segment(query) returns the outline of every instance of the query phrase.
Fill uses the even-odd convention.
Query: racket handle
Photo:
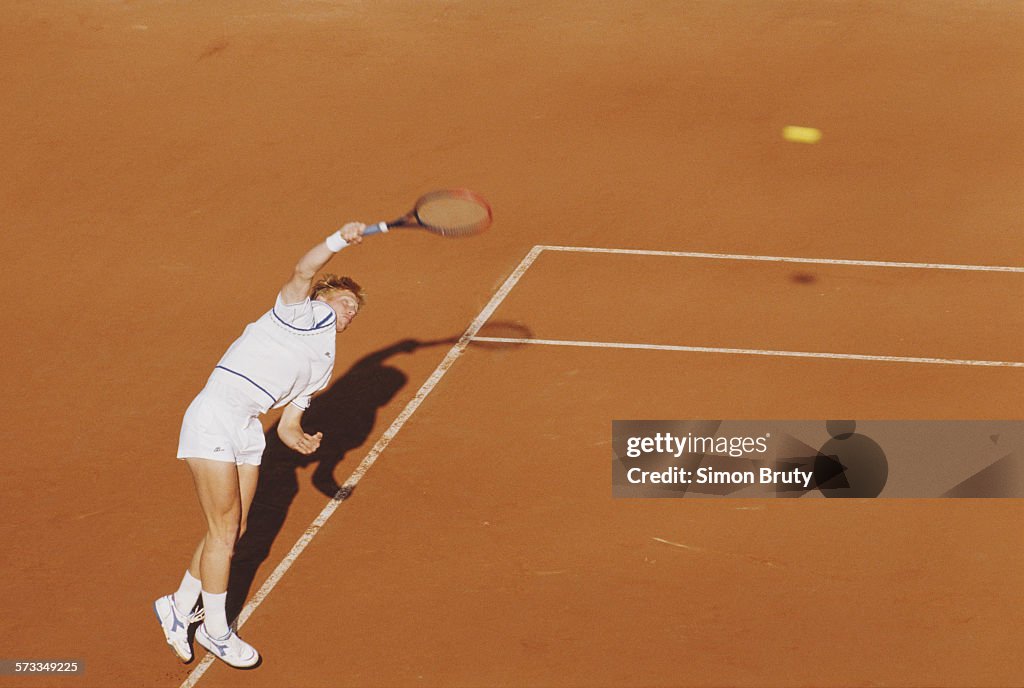
[[[349,245],[349,242],[342,238],[340,230],[326,239],[326,243],[328,247],[332,252],[336,253]],[[389,230],[386,222],[380,222],[373,225],[368,225],[363,232],[363,236],[385,232]]]

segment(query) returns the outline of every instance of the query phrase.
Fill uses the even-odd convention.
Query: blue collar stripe
[[[283,320],[276,312],[273,308],[271,312],[274,318],[282,324],[291,329],[299,331],[308,332],[320,329],[329,321],[334,317],[333,311],[323,320],[322,320],[311,328],[303,328],[297,327]]]

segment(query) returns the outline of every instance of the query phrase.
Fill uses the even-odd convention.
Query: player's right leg
[[[262,450],[263,435],[261,425],[250,413],[254,410],[238,403],[236,392],[212,375],[204,388],[187,409],[181,427],[177,456],[188,464],[207,524],[206,533],[196,549],[178,592],[156,601],[157,613],[168,642],[183,661],[190,661],[192,653],[187,636],[188,622],[198,621],[198,614],[191,614],[187,622],[183,620],[185,608],[196,604],[201,595],[205,622],[196,632],[196,641],[233,666],[248,667],[259,662],[259,654],[234,634],[228,626],[225,609],[231,560],[244,518],[243,510],[247,499],[251,500],[236,463],[244,463],[256,449]],[[255,436],[250,438],[239,430],[243,428],[250,434],[255,430]]]
[[[260,660],[257,651],[239,638],[228,626],[225,607],[231,560],[239,534],[242,515],[242,501],[238,469],[233,462],[191,458],[185,460],[192,473],[200,503],[207,521],[207,530],[199,560],[199,565],[205,620],[196,633],[196,641],[220,659],[233,666],[243,668],[254,666]]]
[[[197,458],[187,458],[186,462],[192,474],[198,498],[207,523],[207,529],[199,559],[199,570],[204,592],[226,593],[231,559],[238,536],[241,517],[241,502],[237,468],[233,462],[219,461]]]

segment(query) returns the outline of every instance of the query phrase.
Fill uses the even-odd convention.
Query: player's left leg
[[[243,536],[247,527],[247,519],[255,494],[258,482],[259,466],[257,465],[242,464],[238,466],[239,489],[241,504],[241,516],[239,530],[239,539]]]

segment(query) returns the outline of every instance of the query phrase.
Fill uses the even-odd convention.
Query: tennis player
[[[254,496],[265,440],[259,416],[270,409],[284,407],[276,430],[285,446],[307,456],[320,446],[322,433],[307,434],[300,422],[313,394],[327,386],[333,370],[336,336],[350,325],[364,301],[361,287],[349,278],[328,275],[314,283],[314,276],[346,245],[361,243],[365,225],[351,222],[308,251],[296,264],[292,277],[283,286],[272,309],[247,327],[216,365],[205,386],[184,413],[177,456],[188,464],[208,528],[194,553],[177,591],[156,600],[153,606],[168,644],[183,662],[192,661],[193,653],[188,637],[190,624],[202,621],[195,634],[195,641],[232,667],[249,668],[260,662],[260,654],[229,627],[225,609],[231,560],[236,542],[245,531],[247,516]]]

